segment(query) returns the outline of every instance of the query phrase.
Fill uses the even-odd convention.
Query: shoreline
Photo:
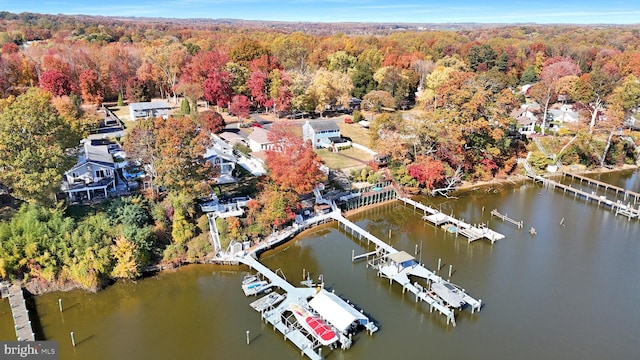
[[[95,293],[105,289],[121,279],[115,279],[104,286],[96,289],[85,289],[80,284],[70,283],[46,283],[39,279],[33,279],[26,282],[20,282],[22,287],[29,292],[32,296],[36,296],[60,291],[65,292],[78,289],[91,293]],[[452,192],[456,196],[495,186],[502,188],[511,185],[516,185],[530,180],[527,176],[519,174],[506,177],[505,179],[493,179],[488,181],[468,182],[464,182]],[[176,263],[164,264],[160,263],[148,266],[141,270],[141,275],[140,280],[158,273],[175,270],[186,265],[197,264],[213,264],[206,260],[211,258],[213,254],[207,254],[205,258],[197,260],[193,262],[183,261]],[[605,168],[575,172],[582,174],[601,174],[640,169],[639,165],[625,165],[611,169]],[[347,218],[377,207],[387,205],[397,200],[388,200],[383,202],[368,205],[355,209],[344,211],[343,216]],[[322,223],[311,228],[305,229],[293,237],[288,241],[274,248],[268,250],[264,253],[272,253],[287,245],[291,240],[295,240],[298,236],[307,234],[331,223]],[[542,175],[551,176],[560,175],[560,173],[552,173],[546,172]]]

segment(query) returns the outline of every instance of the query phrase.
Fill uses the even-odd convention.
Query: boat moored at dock
[[[303,328],[311,335],[318,340],[319,343],[325,346],[328,346],[336,342],[338,338],[335,331],[321,319],[317,316],[314,315],[308,310],[299,304],[291,303],[288,309],[292,312],[296,319],[298,324]]]

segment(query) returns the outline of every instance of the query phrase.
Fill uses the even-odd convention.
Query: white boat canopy
[[[367,317],[358,311],[338,296],[332,293],[321,291],[311,300],[308,302],[312,309],[316,311],[319,315],[333,326],[340,332],[345,333],[352,323],[358,321],[361,325],[365,325],[370,321]]]

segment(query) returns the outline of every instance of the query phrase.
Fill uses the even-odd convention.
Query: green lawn
[[[332,169],[340,169],[366,165],[367,162],[372,160],[372,155],[361,150],[353,148],[342,150],[337,153],[332,152],[326,149],[319,149],[315,151],[321,158],[325,162],[326,166]]]
[[[367,147],[371,148],[371,138],[369,133],[369,129],[364,128],[357,124],[346,124],[343,122],[337,121],[340,128],[341,135],[352,139],[352,141]]]

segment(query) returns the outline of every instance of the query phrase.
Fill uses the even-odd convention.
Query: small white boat
[[[437,294],[443,301],[454,308],[460,308],[467,303],[464,301],[462,292],[456,287],[449,283],[445,282],[435,282],[431,284],[431,290]]]
[[[268,282],[263,280],[259,280],[251,283],[245,284],[242,285],[242,289],[246,296],[255,295],[267,290],[271,288],[271,284]]]
[[[268,294],[253,302],[249,304],[255,311],[261,312],[274,306],[283,300],[284,300],[285,296],[276,292]]]
[[[260,280],[257,275],[250,274],[246,274],[248,275],[245,275],[242,281],[242,285],[250,284],[255,282],[260,281]]]
[[[297,304],[291,304],[289,307],[296,319],[298,323],[323,345],[327,346],[332,344],[338,340],[338,337],[334,330],[322,320],[318,317],[313,315],[305,308]]]

